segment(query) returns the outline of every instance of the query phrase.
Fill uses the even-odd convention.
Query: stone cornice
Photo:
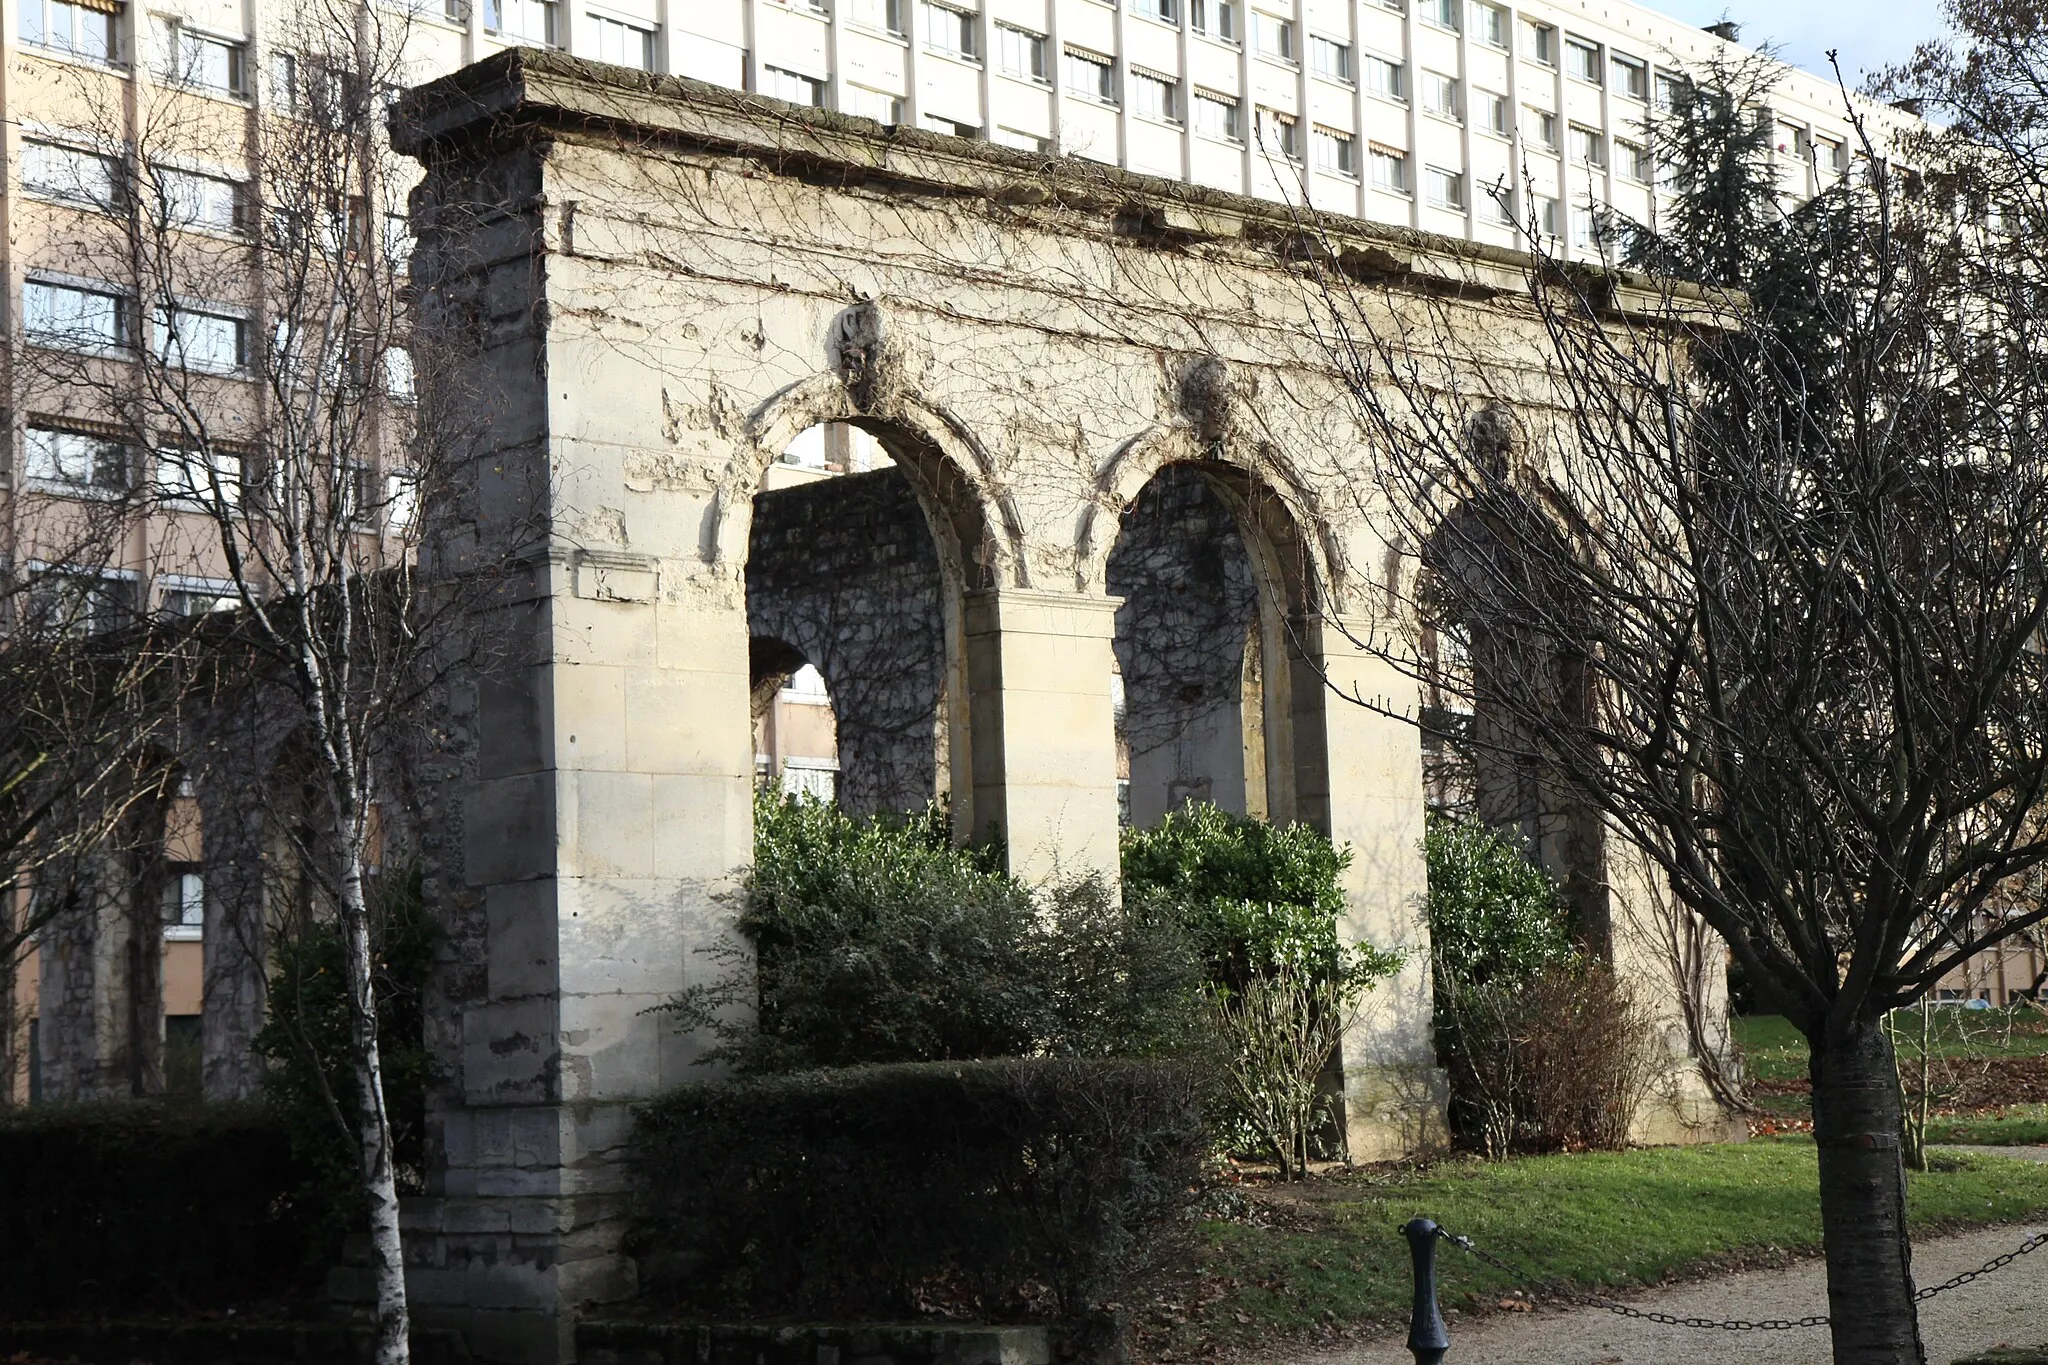
[[[396,150],[429,162],[438,149],[568,136],[752,158],[780,173],[819,182],[1001,204],[1009,213],[1045,209],[1047,221],[1079,215],[1136,244],[1254,243],[1277,257],[1317,256],[1351,279],[1480,296],[1525,293],[1537,258],[1526,252],[1329,213],[1315,214],[1312,227],[1294,206],[1119,169],[1076,157],[1055,157],[804,106],[687,78],[654,75],[535,48],[513,47],[406,93],[392,114],[391,135]],[[1631,270],[1552,262],[1549,270],[1603,311],[1710,324],[1740,301]]]

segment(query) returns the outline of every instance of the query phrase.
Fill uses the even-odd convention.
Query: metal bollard
[[[1414,1290],[1408,1345],[1418,1365],[1441,1365],[1450,1345],[1437,1302],[1435,1271],[1435,1247],[1442,1232],[1433,1221],[1417,1217],[1401,1229],[1411,1248]]]

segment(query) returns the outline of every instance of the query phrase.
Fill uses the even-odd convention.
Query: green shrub
[[[641,1108],[631,1247],[642,1261],[642,1282],[653,1299],[687,1310],[887,1317],[939,1305],[989,1320],[1060,1316],[1072,1321],[1108,1299],[1186,1223],[1208,1144],[1200,1069],[1183,1063],[1037,1058],[884,1066],[747,1078],[683,1087]]]
[[[1473,984],[1525,980],[1547,965],[1567,960],[1574,952],[1567,912],[1548,873],[1530,861],[1516,843],[1482,824],[1432,816],[1425,837],[1428,889],[1426,908],[1437,974]]]
[[[743,941],[712,950],[728,967],[721,980],[687,991],[670,1005],[686,1026],[710,1028],[719,1042],[707,1054],[747,1072],[1030,1055],[1155,1055],[1192,1034],[1199,980],[1179,924],[1147,905],[1118,903],[1097,880],[1081,881],[1041,895],[1000,870],[987,850],[954,847],[942,807],[911,817],[851,817],[831,805],[765,794],[756,803],[756,858],[743,887],[737,927]]]
[[[308,1207],[303,1170],[284,1126],[260,1105],[133,1103],[33,1107],[0,1111],[0,1319],[136,1312],[214,1310],[278,1300],[309,1289],[306,1272],[319,1258],[318,1208]]]
[[[1207,981],[1226,990],[1241,990],[1249,979],[1283,965],[1364,987],[1398,969],[1399,955],[1344,941],[1339,926],[1347,906],[1340,878],[1352,855],[1311,827],[1299,823],[1279,826],[1200,803],[1172,812],[1150,829],[1126,829],[1122,841],[1122,878],[1125,897],[1174,907],[1204,957]]]
[[[255,1050],[273,1063],[266,1077],[266,1099],[287,1132],[305,1173],[304,1207],[318,1211],[323,1246],[333,1249],[343,1234],[364,1227],[367,1214],[355,1134],[358,1099],[350,1051],[345,949],[339,930],[330,922],[317,922],[281,942],[274,955],[267,1021],[255,1040]],[[394,869],[377,880],[370,898],[373,964],[386,1105],[391,1119],[400,1193],[423,1192],[425,1100],[428,1061],[424,1040],[423,992],[431,968],[438,932],[425,905],[419,868]]]
[[[1570,914],[1547,873],[1528,859],[1516,843],[1483,825],[1432,817],[1425,836],[1438,1055],[1451,1076],[1451,1124],[1459,1139],[1491,1156],[1579,1147],[1616,1148],[1625,1145],[1631,1121],[1653,1078],[1650,1018],[1604,963],[1580,952],[1572,937]]]

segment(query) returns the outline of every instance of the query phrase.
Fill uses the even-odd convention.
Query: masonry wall
[[[890,468],[820,480],[756,495],[744,571],[747,618],[752,637],[784,642],[820,671],[831,696],[839,756],[838,802],[852,812],[918,810],[948,786],[941,773],[945,634],[939,561],[923,511],[902,472]]]

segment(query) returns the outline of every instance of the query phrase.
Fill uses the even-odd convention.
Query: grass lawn
[[[1939,1116],[1930,1120],[1928,1127],[1929,1142],[1995,1145],[2048,1144],[2048,1104],[2012,1106],[1992,1113]]]
[[[1937,1055],[1983,1057],[2048,1055],[2048,1013],[2028,1007],[1978,1011],[1940,1005],[1933,1010],[1932,1030]],[[1805,1080],[1808,1070],[1808,1049],[1805,1039],[1782,1015],[1737,1016],[1731,1021],[1736,1042],[1754,1078],[1769,1082]],[[1917,1011],[1902,1017],[1902,1032],[1909,1041],[1917,1039],[1920,1024]]]
[[[1146,1303],[1132,1305],[1148,1357],[1172,1359],[1288,1334],[1312,1334],[1405,1312],[1410,1282],[1407,1248],[1396,1230],[1410,1218],[1426,1215],[1551,1283],[1587,1287],[1639,1285],[1715,1264],[1763,1263],[1818,1249],[1820,1237],[1814,1152],[1806,1139],[1776,1139],[1747,1144],[1530,1158],[1497,1164],[1461,1160],[1420,1170],[1379,1170],[1326,1177],[1297,1187],[1262,1185],[1249,1189],[1244,1216],[1201,1224],[1192,1258],[1161,1278]],[[1996,1157],[1958,1155],[1911,1181],[1909,1214],[1916,1229],[2023,1219],[2048,1214],[2048,1167]],[[1452,1247],[1443,1247],[1440,1276],[1445,1306],[1497,1303],[1514,1283]]]

